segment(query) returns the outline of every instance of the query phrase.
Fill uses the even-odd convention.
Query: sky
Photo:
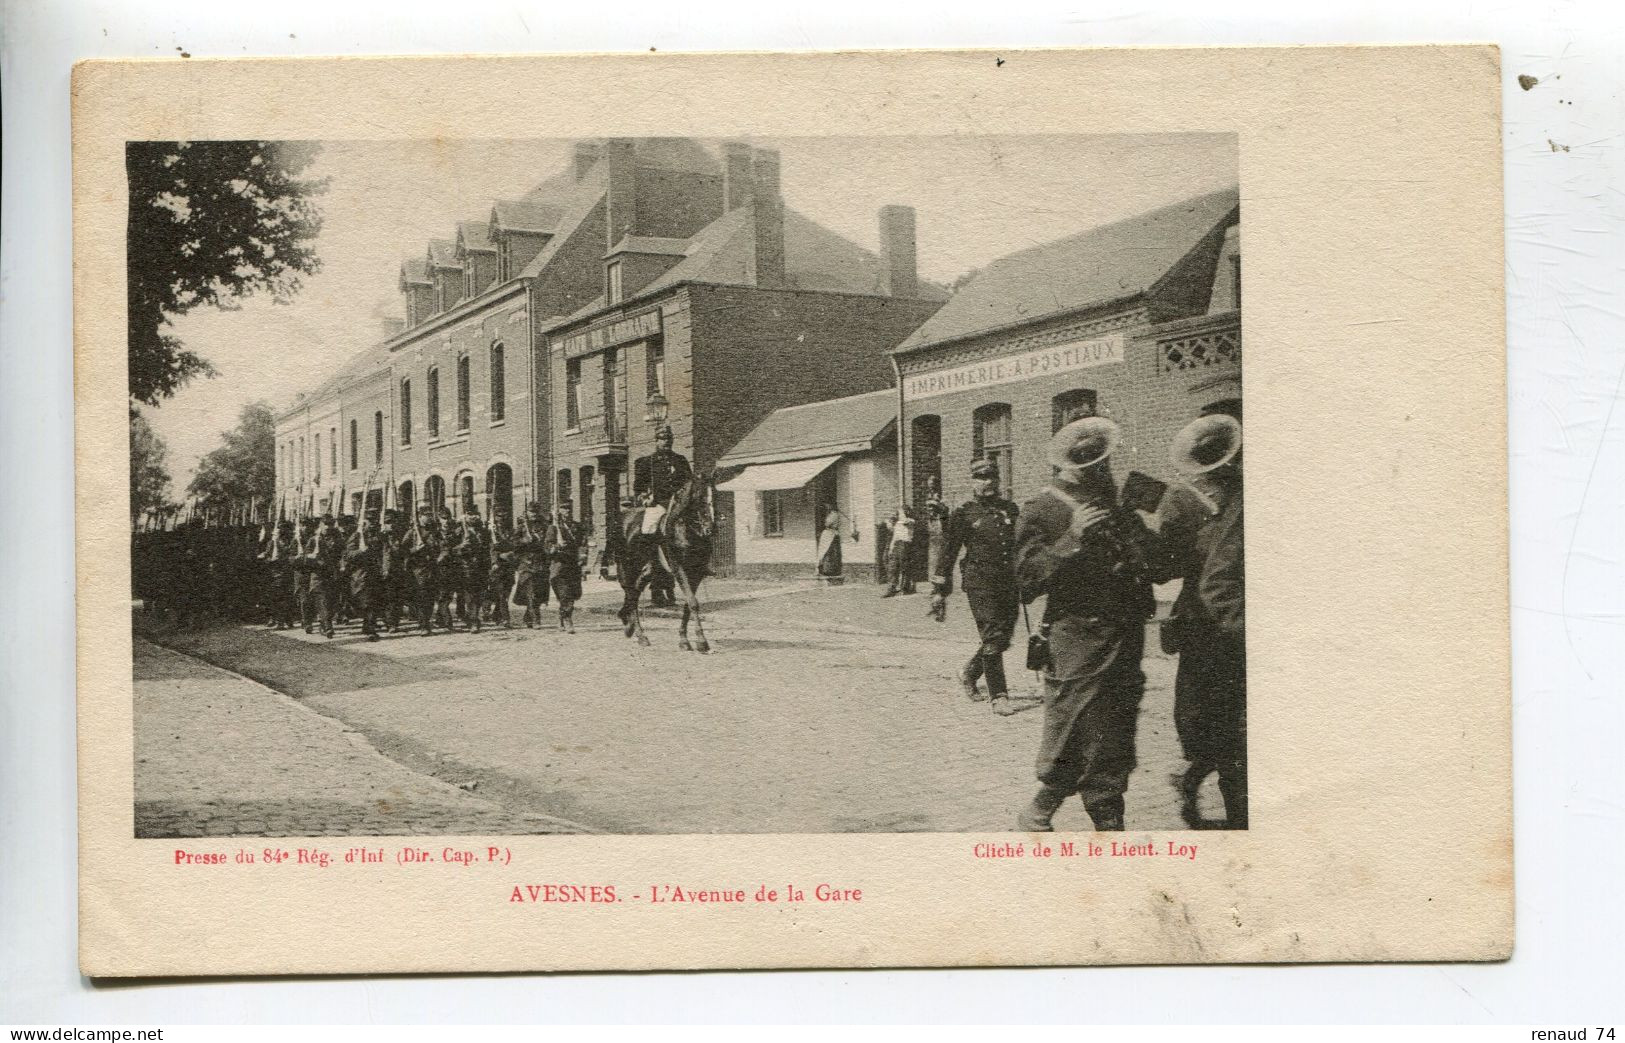
[[[253,296],[235,310],[199,309],[175,321],[176,335],[217,369],[216,377],[195,380],[146,415],[168,446],[172,498],[180,499],[199,458],[217,446],[244,404],[260,398],[279,410],[332,374],[350,357],[382,338],[385,318],[404,314],[397,280],[402,259],[423,253],[430,238],[454,238],[456,221],[487,217],[493,200],[517,198],[569,163],[574,144],[564,140],[437,139],[325,143],[309,173],[331,179],[320,202],[325,218],[315,249],[323,265],[289,304]],[[916,208],[920,277],[944,283],[1004,255],[1239,182],[1237,140],[1232,134],[1112,136],[979,136],[751,139],[755,145],[779,149],[784,203],[867,249],[877,249],[879,207],[902,202]]]

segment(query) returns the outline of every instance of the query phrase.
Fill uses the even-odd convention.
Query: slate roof
[[[605,256],[609,257],[619,253],[632,253],[652,255],[670,255],[681,256],[686,254],[690,240],[683,238],[643,236],[629,236],[623,237]]]
[[[402,264],[401,275],[401,282],[403,286],[407,284],[432,284],[427,258],[420,255],[406,258]]]
[[[1237,221],[1240,193],[1234,188],[1215,192],[1002,257],[990,263],[895,349],[896,353],[1135,296],[1147,292],[1219,224]]]
[[[551,233],[556,229],[562,210],[558,205],[536,201],[509,201],[499,200],[494,203],[491,218],[491,227],[511,231],[538,233]]]
[[[821,457],[875,449],[895,423],[898,401],[895,387],[879,391],[779,409],[770,414],[718,460],[718,468]]]
[[[456,259],[456,245],[453,240],[433,239],[428,244],[428,258],[435,267],[462,269],[462,264]]]
[[[458,223],[457,245],[462,251],[481,252],[494,252],[496,248],[490,234],[489,224],[484,220],[467,220]]]

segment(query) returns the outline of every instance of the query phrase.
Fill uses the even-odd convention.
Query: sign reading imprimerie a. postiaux
[[[1124,362],[1124,338],[1120,333],[1104,337],[1074,342],[959,366],[954,368],[911,375],[905,379],[905,394],[911,400],[1018,381],[1033,377],[1085,369]]]

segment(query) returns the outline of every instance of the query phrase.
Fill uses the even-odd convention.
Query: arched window
[[[423,505],[433,509],[437,514],[445,505],[445,494],[446,490],[444,479],[437,475],[432,475],[425,479],[423,486]]]
[[[400,483],[396,491],[395,508],[404,513],[408,521],[414,516],[417,505],[415,497],[415,488],[412,481],[407,480]]]
[[[383,415],[381,411],[375,411],[374,422],[374,437],[375,457],[374,462],[375,466],[381,464],[384,450],[384,426]]]
[[[1006,403],[988,403],[976,409],[973,415],[973,459],[989,459],[999,468],[999,490],[1001,497],[1010,498],[1013,485],[1013,451],[1011,406]]]
[[[496,463],[488,469],[485,481],[485,490],[490,513],[490,521],[503,527],[511,527],[513,523],[513,506],[512,469],[506,463]]]
[[[493,423],[501,421],[505,418],[505,364],[503,343],[499,341],[491,346],[489,358],[490,418]]]
[[[1052,400],[1052,433],[1074,420],[1085,417],[1095,416],[1097,412],[1097,393],[1091,389],[1072,389],[1056,395]]]
[[[439,375],[437,367],[430,367],[427,373],[427,395],[426,408],[429,438],[438,438],[440,431]]]
[[[352,472],[359,468],[358,446],[358,419],[352,418],[350,422],[349,441],[349,467]]]
[[[922,507],[933,493],[941,495],[941,417],[936,415],[922,415],[914,418],[910,424],[911,489],[912,499],[916,506]]]
[[[470,360],[467,354],[458,357],[456,375],[457,383],[456,388],[457,430],[460,432],[469,430],[470,424]]]
[[[555,507],[566,508],[571,502],[571,471],[567,469],[560,469],[556,475],[555,498]]]
[[[402,379],[400,389],[399,416],[399,438],[401,446],[409,446],[411,442],[411,413],[412,407],[411,388],[410,379]]]
[[[465,473],[458,478],[456,483],[458,498],[458,514],[463,515],[474,513],[478,513],[478,506],[475,497],[475,488],[473,474]]]

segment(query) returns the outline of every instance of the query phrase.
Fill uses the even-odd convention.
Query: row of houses
[[[1169,437],[1190,413],[1190,394],[1240,395],[1238,194],[1219,192],[992,262],[955,293],[917,276],[915,211],[897,204],[877,213],[880,250],[867,251],[783,204],[778,153],[737,141],[714,145],[685,138],[578,141],[570,166],[407,258],[399,270],[405,320],[277,417],[277,489],[282,503],[320,510],[386,505],[469,506],[509,520],[528,503],[565,504],[602,539],[618,518],[635,459],[652,451],[657,428],[670,424],[678,451],[719,477],[720,571],[808,573],[823,515],[838,508],[864,539],[905,499],[920,505],[933,489],[952,499],[965,493],[972,458],[998,457],[1013,495],[1031,493],[1047,476],[1042,446],[1062,419],[1095,411],[1123,419],[1130,464],[1158,475]],[[879,546],[848,556],[859,572],[872,568]]]

